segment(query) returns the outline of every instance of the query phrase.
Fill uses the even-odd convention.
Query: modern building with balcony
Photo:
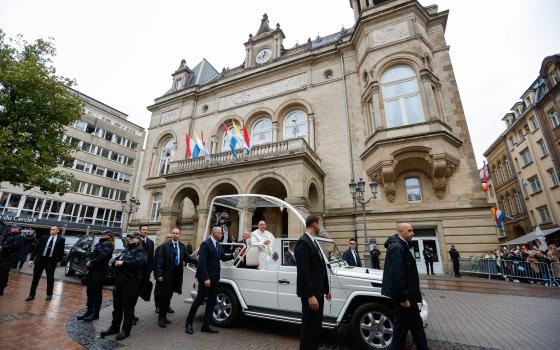
[[[495,188],[498,208],[507,213],[507,218],[504,223],[504,229],[508,240],[522,236],[534,230],[537,226],[549,233],[555,232],[554,228],[560,228],[560,116],[560,55],[556,54],[545,58],[542,63],[539,75],[510,110],[502,119],[506,124],[506,129],[493,143],[484,154],[490,167]],[[549,240],[559,241],[560,237],[555,238],[551,236]]]
[[[63,234],[79,234],[110,229],[117,233],[121,231],[122,224],[128,219],[126,213],[123,215],[121,202],[133,195],[137,177],[136,172],[141,159],[143,145],[145,138],[145,129],[127,120],[126,114],[80,92],[74,91],[82,101],[84,107],[81,119],[66,127],[63,140],[80,149],[73,155],[75,158],[72,164],[61,164],[66,170],[74,175],[75,179],[72,191],[64,195],[46,194],[35,188],[27,191],[4,182],[0,188],[0,218],[6,223],[14,223],[46,233],[52,225],[60,226]]]
[[[208,215],[214,215],[211,200],[216,194],[259,193],[278,197],[307,212],[321,215],[326,232],[345,248],[350,237],[358,236],[360,251],[364,251],[365,236],[361,211],[357,210],[349,189],[350,180],[377,181],[379,193],[366,207],[368,234],[381,248],[387,237],[394,234],[398,222],[411,222],[417,232],[412,246],[420,269],[424,269],[422,249],[429,245],[436,253],[436,271],[448,270],[448,249],[453,243],[463,255],[479,254],[495,248],[498,242],[488,203],[480,189],[478,172],[445,37],[448,12],[410,0],[364,1],[351,0],[356,22],[353,27],[313,39],[291,48],[283,47],[284,34],[279,24],[270,27],[268,16],[264,15],[256,33],[246,40],[244,62],[236,67],[217,70],[205,59],[191,69],[184,60],[172,75],[171,87],[148,108],[152,113],[144,160],[141,168],[139,198],[142,204],[132,224],[148,221],[159,239],[177,225],[183,229],[184,239],[200,243]],[[260,218],[266,218],[269,230],[278,236],[298,236],[302,233],[285,211],[260,208],[229,231],[237,234],[254,228]],[[225,130],[234,131],[234,124],[247,129],[252,149],[249,153],[242,149],[231,152]],[[210,156],[188,160],[185,138],[195,132],[203,137]]]

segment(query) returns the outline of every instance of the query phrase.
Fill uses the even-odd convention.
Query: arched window
[[[506,177],[502,162],[500,161],[499,160],[498,165],[501,177],[502,178],[504,182],[509,178],[507,177]]]
[[[519,192],[518,194],[517,190],[513,190],[513,196],[518,209],[518,212],[521,213],[523,212],[523,208],[520,197],[519,196]]]
[[[306,113],[300,110],[296,110],[289,113],[284,120],[283,135],[284,139],[289,139],[301,137],[307,140],[307,117]]]
[[[493,174],[495,177],[496,182],[498,185],[501,184],[502,181],[501,180],[500,175],[497,170],[496,166],[494,164],[493,169]]]
[[[513,171],[511,167],[511,165],[508,158],[505,158],[505,163],[509,177],[513,177],[514,176]]]
[[[517,211],[512,198],[508,193],[507,199],[508,197],[508,202],[511,212],[511,216],[516,215]]]
[[[413,177],[405,179],[405,185],[407,197],[408,202],[418,202],[422,200],[422,196],[419,178],[415,177]]]
[[[170,162],[174,159],[175,155],[175,146],[173,138],[168,138],[163,144],[161,153],[160,157],[159,170],[159,176],[166,175],[169,170],[169,166]]]
[[[421,104],[421,100],[416,76],[414,70],[407,66],[397,66],[390,69],[383,74],[381,81],[384,106],[386,119],[388,128],[398,127],[405,125],[420,123],[424,121],[424,117]]]
[[[251,132],[251,145],[257,145],[264,144],[272,142],[272,134],[273,130],[272,121],[267,118],[262,118],[255,123],[252,127]]]
[[[150,221],[153,222],[159,221],[160,212],[162,199],[162,194],[160,193],[155,193],[153,196],[150,217]]]
[[[223,134],[221,152],[227,152],[231,151],[230,144],[230,137],[224,132]],[[229,126],[228,131],[229,135],[235,135],[233,126]],[[241,142],[237,142],[236,145],[236,149],[240,149],[243,147],[242,146]]]

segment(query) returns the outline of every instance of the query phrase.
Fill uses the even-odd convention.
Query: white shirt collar
[[[214,245],[214,248],[216,246],[217,242],[211,235],[210,237]]]

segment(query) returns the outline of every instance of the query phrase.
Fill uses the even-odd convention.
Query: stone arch
[[[165,141],[169,138],[173,138],[175,141],[176,146],[178,141],[178,140],[176,132],[172,130],[166,130],[162,132],[153,140],[155,140],[154,144],[154,148],[161,148],[164,142]]]
[[[277,237],[288,237],[288,215],[287,210],[283,210],[279,208],[262,208],[257,208],[249,214],[245,225],[251,225],[251,230],[256,229],[260,220],[266,220],[267,224],[267,229]],[[252,186],[250,188],[250,193],[255,193],[269,195],[283,200],[287,198],[287,190],[284,183],[275,176],[269,176],[261,176],[259,180],[253,182]]]
[[[220,154],[222,147],[222,142],[224,135],[224,125],[228,125],[229,128],[229,123],[231,123],[232,118],[240,129],[243,124],[243,120],[241,117],[232,114],[222,118],[216,125],[214,129],[214,134],[216,138],[216,152]]]
[[[414,70],[416,74],[418,79],[420,78],[419,73],[422,68],[424,64],[423,62],[424,58],[420,55],[416,53],[405,51],[401,51],[390,54],[384,57],[375,64],[371,69],[371,74],[373,78],[373,81],[380,81],[383,73],[394,66],[401,65],[405,65],[410,66]]]
[[[273,123],[278,121],[278,117],[277,116],[272,109],[265,107],[257,107],[246,114],[246,116],[244,120],[245,124],[248,128],[252,126],[253,123],[259,119],[264,115],[265,115],[269,116]]]
[[[282,103],[276,110],[275,114],[279,122],[282,122],[285,117],[291,110],[299,108],[306,112],[308,116],[314,114],[313,110],[311,106],[307,101],[300,99],[291,99]]]
[[[189,183],[182,185],[173,191],[173,192],[169,197],[168,201],[165,203],[169,206],[173,207],[177,207],[182,199],[188,196],[196,205],[200,205],[200,195],[201,191],[196,185]]]
[[[261,173],[258,177],[253,178],[246,188],[246,193],[258,193],[260,192],[254,192],[257,184],[262,180],[268,178],[272,178],[279,181],[285,189],[286,193],[286,197],[279,199],[285,199],[285,198],[293,195],[290,185],[289,181],[283,176],[279,174],[271,172]],[[268,194],[266,193],[260,193],[262,194]]]
[[[214,182],[208,186],[207,196],[204,201],[205,205],[210,205],[212,200],[216,196],[220,195],[237,194],[242,193],[241,188],[236,182],[230,179],[219,179]]]
[[[308,184],[307,189],[307,196],[311,210],[314,211],[320,210],[321,206],[321,196],[318,187],[315,182],[316,181],[312,181]]]

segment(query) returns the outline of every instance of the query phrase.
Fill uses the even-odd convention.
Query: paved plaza
[[[77,321],[75,317],[85,305],[85,287],[80,285],[77,277],[64,277],[60,267],[57,276],[62,280],[56,281],[54,299],[49,303],[44,301],[45,280],[41,281],[36,300],[28,303],[24,301],[32,278],[27,273],[13,274],[5,294],[0,300],[0,350],[18,349],[107,349],[123,348],[138,349],[156,349],[160,350],[181,348],[204,349],[297,349],[299,326],[251,318],[244,318],[235,328],[223,329],[216,335],[200,334],[199,329],[203,311],[202,307],[195,322],[195,335],[184,334],[184,322],[188,307],[183,301],[192,286],[193,277],[190,271],[186,272],[183,295],[174,297],[172,305],[176,312],[168,316],[173,323],[164,329],[158,327],[153,302],[139,301],[136,312],[141,321],[133,328],[131,337],[117,343],[112,336],[102,340],[97,333],[110,324],[111,314],[110,289],[104,292],[105,305],[98,320],[90,324]],[[466,292],[424,288],[423,292],[430,306],[429,324],[426,331],[431,349],[511,349],[558,348],[557,326],[560,322],[560,289],[556,290],[556,297],[541,298],[524,296]],[[324,331],[322,349],[352,349],[353,345],[345,328],[335,331]],[[494,285],[488,282],[471,278],[456,282],[455,289],[462,284],[471,285],[477,281],[482,284]],[[531,290],[532,286],[521,285],[517,288]],[[533,287],[537,295],[541,288]],[[409,338],[409,349],[414,349]]]

